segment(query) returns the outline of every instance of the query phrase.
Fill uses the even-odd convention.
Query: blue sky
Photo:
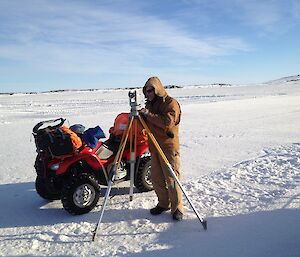
[[[149,76],[158,75],[164,84],[187,85],[209,83],[253,83],[266,81],[300,73],[300,0],[154,0],[150,1],[132,0],[81,0],[65,1],[55,0],[0,0],[0,92],[43,91],[58,89],[78,89],[142,86]]]

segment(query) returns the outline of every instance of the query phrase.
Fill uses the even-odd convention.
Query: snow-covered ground
[[[98,220],[102,201],[101,197],[97,207],[90,213],[80,216],[72,216],[63,210],[60,201],[47,202],[39,197],[34,188],[35,172],[33,168],[35,157],[35,147],[31,135],[32,127],[41,120],[62,117],[67,118],[70,124],[81,123],[88,127],[100,125],[107,134],[117,113],[129,111],[127,90],[75,91],[52,93],[0,95],[0,133],[1,137],[0,152],[0,256],[178,256],[271,257],[300,257],[300,86],[299,75],[259,85],[189,87],[167,90],[170,94],[178,99],[182,106],[181,140],[182,164],[184,177],[183,184],[198,211],[208,222],[208,231],[204,230],[186,201],[186,218],[180,223],[172,221],[170,212],[154,217],[149,214],[149,209],[156,204],[155,193],[136,193],[132,202],[129,201],[127,183],[113,189],[115,196],[108,203],[96,242],[92,242],[92,233]]]

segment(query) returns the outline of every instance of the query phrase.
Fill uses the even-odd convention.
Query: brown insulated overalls
[[[161,82],[157,77],[150,77],[143,88],[143,93],[145,94],[146,87],[151,86],[154,88],[156,97],[151,101],[147,101],[146,106],[149,112],[145,120],[150,129],[166,156],[179,180],[181,179],[180,162],[179,125],[181,114],[180,104],[173,98],[168,95]],[[149,142],[149,147],[151,154],[151,177],[155,192],[158,198],[158,206],[165,208],[171,207],[172,214],[178,209],[182,213],[184,213],[182,197],[182,193],[180,189],[152,142]]]

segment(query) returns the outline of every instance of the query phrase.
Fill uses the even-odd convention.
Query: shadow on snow
[[[299,256],[300,250],[299,237],[300,239],[300,224],[299,220],[300,214],[300,209],[277,209],[279,210],[264,211],[242,215],[208,218],[208,230],[204,231],[201,225],[196,218],[172,225],[168,229],[157,234],[155,249],[151,251],[146,249],[140,253],[128,253],[121,256],[141,256],[145,257],[156,256],[172,257],[177,256],[184,256],[197,257],[201,256],[210,257],[224,256],[229,257],[257,257],[266,256],[279,257],[283,256],[288,257],[294,257]],[[157,219],[154,216],[153,220]]]
[[[97,207],[95,208],[95,212],[91,212],[87,214],[74,216],[64,210],[60,201],[59,200],[50,202],[40,197],[35,190],[35,185],[32,181],[27,183],[5,184],[0,185],[0,204],[1,208],[0,215],[0,228],[28,227],[35,226],[39,226],[56,224],[78,222],[85,221],[94,223],[97,222],[101,205],[102,205],[103,197],[100,198]],[[130,188],[124,187],[116,187],[111,189],[111,198],[117,195],[123,195],[128,194]],[[106,188],[101,188],[101,196],[104,196]],[[137,189],[133,191],[137,194]]]

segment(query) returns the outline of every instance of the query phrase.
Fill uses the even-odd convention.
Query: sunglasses
[[[146,93],[150,93],[154,92],[154,89],[153,88],[151,89],[146,90]]]

